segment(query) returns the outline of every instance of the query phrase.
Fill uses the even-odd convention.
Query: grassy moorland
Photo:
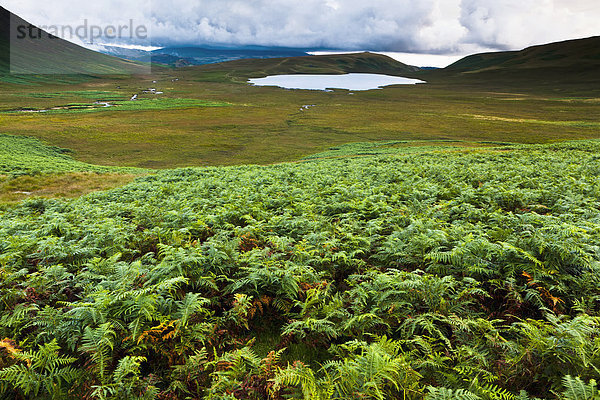
[[[444,83],[389,88],[366,92],[337,91],[330,93],[311,91],[292,91],[275,88],[253,87],[239,81],[224,63],[220,69],[196,67],[173,70],[157,70],[155,75],[141,78],[95,79],[73,84],[2,85],[3,95],[0,99],[0,130],[6,134],[36,136],[53,145],[72,149],[77,160],[95,164],[158,168],[207,165],[260,164],[295,160],[340,144],[370,141],[426,140],[431,141],[455,140],[466,142],[495,141],[525,143],[544,143],[577,139],[600,138],[600,119],[597,112],[600,95],[591,88],[574,92],[567,86],[502,88],[491,83],[467,85]],[[132,110],[104,108],[92,113],[6,113],[23,108],[42,109],[115,98],[128,98],[149,88],[155,88],[164,94],[140,94],[141,99],[164,99],[150,110]],[[199,102],[197,106],[171,108],[168,104],[182,101]],[[201,102],[227,103],[227,107],[202,107]],[[300,111],[302,105],[316,105],[308,110]],[[107,92],[89,98],[93,92]]]
[[[26,399],[474,399],[593,399],[600,373],[600,269],[599,141],[585,141],[548,145],[499,145],[483,148],[404,147],[399,143],[360,144],[338,147],[312,160],[277,165],[194,168],[163,171],[120,188],[71,200],[30,199],[0,212],[0,335],[0,390],[5,398]]]

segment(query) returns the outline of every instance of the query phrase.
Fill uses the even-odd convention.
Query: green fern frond
[[[425,400],[481,400],[480,397],[466,390],[462,389],[456,389],[456,390],[440,387],[439,388],[428,386],[428,393],[425,397]]]

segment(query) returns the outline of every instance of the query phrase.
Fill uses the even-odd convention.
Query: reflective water
[[[288,89],[326,90],[333,89],[344,89],[356,91],[376,89],[391,85],[402,85],[422,83],[427,83],[420,80],[388,75],[376,74],[352,73],[341,75],[304,75],[300,74],[290,75],[274,75],[262,78],[250,79],[249,83],[258,86],[276,86]]]

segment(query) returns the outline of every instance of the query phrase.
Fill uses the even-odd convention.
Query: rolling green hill
[[[263,59],[245,59],[216,64],[203,65],[191,68],[202,73],[213,72],[217,75],[226,73],[228,77],[235,77],[243,80],[277,74],[333,74],[356,73],[376,73],[403,76],[421,71],[418,67],[404,64],[384,55],[365,52],[366,53],[332,55],[310,56]]]
[[[38,40],[27,37],[19,40],[14,29],[15,36],[11,34],[11,30],[18,26],[29,26],[29,23],[0,6],[0,75],[5,75],[11,72],[21,74],[71,74],[104,75],[133,74],[147,72],[147,67],[141,64],[98,53],[59,38],[52,38],[45,31]]]
[[[494,80],[530,79],[533,83],[554,82],[576,83],[583,82],[595,82],[600,80],[600,36],[589,38],[565,41],[530,47],[520,51],[495,52],[470,55],[441,70],[431,71],[427,74],[437,80],[448,77],[457,77],[473,80],[481,79]]]

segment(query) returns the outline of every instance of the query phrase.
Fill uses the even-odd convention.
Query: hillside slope
[[[193,67],[199,72],[227,72],[227,75],[243,79],[256,78],[277,74],[333,74],[356,73],[376,73],[403,76],[421,71],[418,67],[404,64],[384,55],[365,52],[358,54],[348,54],[294,57],[263,59],[247,59]]]
[[[587,82],[600,80],[600,36],[566,41],[530,47],[520,51],[495,52],[470,55],[441,70],[428,72],[433,78],[456,77],[474,80],[481,79],[490,80],[531,79],[536,82],[552,81],[565,82]]]
[[[98,53],[59,38],[51,38],[45,31],[39,39],[26,38],[22,39],[16,39],[16,26],[29,26],[29,23],[0,6],[0,74],[14,73],[23,74],[88,74],[92,75],[111,74],[131,74],[147,72],[147,67],[141,64]]]

